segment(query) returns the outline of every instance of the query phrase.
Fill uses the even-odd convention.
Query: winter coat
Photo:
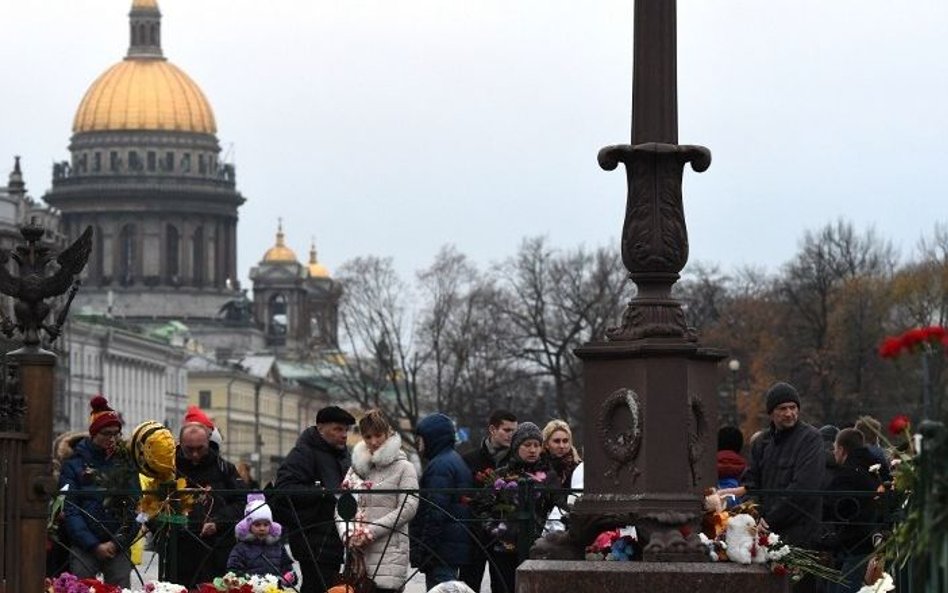
[[[71,544],[89,552],[102,543],[114,540],[123,549],[130,545],[139,527],[134,521],[140,490],[137,472],[129,460],[117,455],[108,458],[105,450],[93,444],[90,436],[79,441],[70,457],[61,464],[59,482],[60,488],[68,487],[68,492],[81,494],[67,495],[64,510],[64,526]],[[105,488],[132,491],[132,495],[113,495],[105,492]]]
[[[449,418],[440,414],[434,414],[423,419],[416,427],[416,433],[424,439],[423,456],[427,463],[420,479],[421,499],[417,514],[410,524],[411,544],[411,565],[420,568],[423,572],[434,562],[440,561],[449,566],[456,567],[469,563],[470,538],[466,523],[470,516],[469,508],[461,501],[462,493],[425,493],[424,489],[469,489],[474,486],[471,470],[455,449],[455,430]]]
[[[227,570],[243,575],[258,575],[263,576],[269,574],[282,577],[287,573],[292,571],[293,562],[279,538],[275,538],[269,535],[264,539],[258,539],[252,536],[239,542],[234,546],[228,558],[227,565]]]
[[[830,528],[828,540],[823,542],[824,546],[844,554],[870,554],[873,550],[871,535],[880,528],[876,523],[879,519],[880,501],[874,496],[861,497],[841,495],[834,496],[830,495],[824,501],[824,519]],[[857,491],[874,492],[882,484],[878,475],[870,472],[869,468],[876,463],[876,458],[867,447],[860,447],[851,452],[838,470],[828,490],[840,492],[853,492]]]
[[[566,496],[560,492],[549,492],[544,490],[561,488],[561,482],[548,457],[542,454],[535,463],[526,463],[515,454],[510,459],[508,464],[496,470],[497,477],[508,483],[513,482],[518,483],[522,479],[531,480],[535,488],[535,496],[531,543],[535,538],[540,536],[549,514],[554,506],[565,506]],[[526,526],[514,516],[514,511],[504,518],[496,506],[501,498],[519,507],[521,503],[516,489],[512,490],[500,489],[492,485],[486,485],[484,492],[474,496],[475,515],[480,519],[484,519],[487,532],[491,537],[492,549],[496,552],[517,555],[521,530]]]
[[[485,470],[492,470],[498,467],[487,445],[488,438],[485,438],[478,447],[469,451],[463,455],[463,460],[471,470],[472,475],[476,476],[479,473]],[[500,464],[501,465],[505,464],[509,458],[509,449]]]
[[[205,496],[203,501],[199,500],[192,508],[188,515],[188,529],[199,534],[203,523],[212,522],[216,524],[218,537],[225,536],[229,540],[234,526],[243,516],[243,511],[246,495],[242,492],[234,492],[246,488],[239,475],[235,466],[221,457],[214,448],[210,448],[206,456],[194,464],[178,446],[176,453],[176,476],[186,478],[188,488],[210,488],[209,496]]]
[[[406,528],[418,509],[418,498],[416,492],[402,494],[358,493],[358,520],[364,521],[363,527],[372,535],[372,542],[363,548],[365,563],[368,574],[380,589],[400,589],[407,579],[407,571],[409,564],[409,541]],[[398,434],[392,434],[374,453],[370,453],[364,442],[356,444],[352,452],[352,465],[346,475],[343,485],[356,490],[369,488],[373,490],[403,490],[418,491],[418,480],[415,468],[401,449],[402,441]],[[340,536],[345,538],[353,532],[354,525],[344,523],[337,513],[336,518]]]
[[[754,442],[749,466],[745,475],[745,484],[753,496],[753,489],[797,491],[816,491],[821,488],[825,469],[823,441],[818,429],[800,420],[793,428],[777,432],[774,426]],[[789,543],[805,547],[811,545],[817,534],[822,512],[822,503],[819,496],[783,496],[768,494],[759,497],[762,515],[772,530]]]
[[[288,499],[285,495],[267,497],[278,519],[290,534],[290,544],[297,558],[309,555],[311,549],[316,562],[323,564],[341,564],[343,559],[343,545],[336,528],[334,520],[336,496],[325,491],[339,489],[343,479],[350,466],[349,450],[336,448],[325,441],[315,427],[310,427],[302,432],[295,445],[277,471],[275,486],[278,490],[298,490]],[[290,499],[293,506],[287,504]]]

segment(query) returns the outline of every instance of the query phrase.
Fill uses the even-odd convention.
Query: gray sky
[[[427,265],[441,244],[452,243],[482,265],[513,254],[523,236],[547,234],[556,246],[600,245],[619,237],[625,201],[625,173],[600,171],[595,154],[604,145],[628,142],[630,124],[632,0],[161,0],[164,54],[197,81],[214,108],[221,145],[236,163],[238,188],[248,200],[241,210],[239,264],[243,278],[272,243],[278,215],[283,217],[289,245],[305,260],[311,235],[316,237],[321,261],[334,272],[342,261],[360,254],[392,255],[404,273]],[[948,131],[948,2],[872,0],[680,0],[679,4],[679,141],[710,147],[714,162],[705,174],[686,171],[684,196],[693,259],[733,266],[752,263],[774,269],[794,254],[801,234],[843,216],[861,228],[871,225],[905,252],[948,215],[943,179]],[[97,76],[125,55],[129,0],[0,0],[3,30],[0,34],[0,174],[7,175],[14,154],[22,154],[29,191],[38,198],[49,188],[52,161],[66,159],[72,119],[83,94]]]

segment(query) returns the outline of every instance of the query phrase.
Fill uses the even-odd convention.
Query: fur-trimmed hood
[[[364,441],[357,442],[352,451],[352,467],[354,471],[361,479],[366,480],[373,467],[385,467],[398,460],[407,460],[407,456],[402,450],[402,441],[399,433],[393,433],[381,446],[376,452],[370,453]]]

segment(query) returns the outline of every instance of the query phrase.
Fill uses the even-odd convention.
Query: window
[[[157,157],[155,151],[149,151],[147,154],[147,170],[152,172],[156,170],[156,165]]]
[[[124,285],[130,285],[134,282],[136,254],[136,227],[132,224],[127,224],[122,229],[120,235],[120,257],[119,268],[121,280]]]
[[[192,271],[193,285],[200,286],[204,283],[205,269],[205,251],[203,227],[198,227],[193,234],[193,248]]]
[[[200,174],[207,174],[207,163],[205,155],[201,152],[198,156],[198,170]]]
[[[93,159],[92,170],[94,172],[100,172],[102,163],[101,152],[96,151],[93,155]]]
[[[166,227],[166,267],[169,281],[176,284],[179,271],[179,249],[180,239],[178,229],[173,225],[169,223]]]
[[[110,171],[115,172],[119,171],[120,164],[117,151],[110,151]]]
[[[199,393],[199,407],[204,410],[206,410],[212,407],[211,403],[212,399],[211,398],[212,392],[209,390],[200,390]]]

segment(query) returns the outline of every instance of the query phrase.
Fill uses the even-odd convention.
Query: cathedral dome
[[[286,246],[284,240],[284,234],[282,228],[282,220],[279,224],[276,239],[276,244],[265,252],[262,262],[267,263],[298,263],[297,257],[293,250]]]
[[[312,244],[309,255],[309,260],[307,268],[309,278],[329,278],[330,276],[328,268],[322,264],[318,262],[315,244]]]
[[[77,110],[73,124],[73,133],[122,130],[156,130],[216,134],[216,125],[211,106],[196,83],[180,69],[162,58],[147,57],[143,58],[129,57],[108,69],[88,89]]]

